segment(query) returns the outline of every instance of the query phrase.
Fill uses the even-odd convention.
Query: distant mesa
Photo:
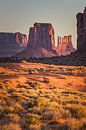
[[[86,6],[83,13],[78,13],[76,17],[77,17],[77,38],[78,36],[77,41],[77,51],[80,53],[86,53]]]
[[[50,57],[55,55],[52,53],[52,49],[54,45],[55,46],[54,31],[54,30],[53,26],[49,23],[35,23],[33,28],[32,26],[29,31],[29,35],[27,47],[26,49],[17,55],[17,57],[22,58],[30,58],[37,57],[35,58],[46,57]]]
[[[30,58],[34,58],[34,57],[38,58],[45,57],[62,56],[70,55],[72,52],[75,55],[79,53],[79,54],[86,53],[86,6],[83,13],[78,13],[76,17],[77,17],[77,50],[73,47],[72,40],[72,36],[70,35],[62,37],[58,36],[57,40],[58,44],[58,46],[55,46],[55,38],[54,29],[51,23],[35,23],[33,27],[30,28],[29,32],[28,41],[26,35],[18,32],[16,33],[0,33],[0,57],[14,56],[20,58],[26,58],[26,59]],[[74,53],[75,51],[77,52],[75,53]]]
[[[16,54],[24,49],[25,49],[25,48],[27,45],[27,36],[26,35],[19,32],[13,33],[7,33],[1,32],[0,35],[0,57],[5,57],[9,56],[7,57],[12,56]]]
[[[62,38],[62,40],[61,44],[57,47],[55,46],[54,29],[52,25],[53,24],[47,23],[35,23],[33,28],[32,26],[29,31],[29,38],[28,42],[27,47],[24,51],[21,52],[17,55],[15,55],[19,58],[30,58],[37,57],[35,58],[47,57],[58,56],[65,55],[65,56],[70,54],[70,53],[75,51],[74,47],[73,49],[72,41],[69,40],[72,40],[70,36],[64,36],[66,37]],[[66,45],[65,43],[66,41]]]

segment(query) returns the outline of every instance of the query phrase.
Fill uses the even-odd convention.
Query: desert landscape
[[[75,12],[72,7],[71,9],[72,3],[68,5],[69,0],[67,0],[66,5],[64,2],[60,3],[60,1],[54,0],[57,4],[49,2],[46,0],[41,7],[40,1],[34,4],[35,3],[29,1],[25,2],[25,3],[21,0],[21,2],[15,0],[14,4],[8,1],[7,6],[0,7],[0,14],[3,7],[7,9],[4,13],[7,17],[2,16],[8,19],[4,20],[0,17],[0,62],[0,130],[86,130],[86,6],[83,12],[77,13],[81,8],[81,3],[77,6],[75,2],[72,0],[76,6],[78,8]],[[61,25],[59,30],[59,26],[54,26],[49,22],[34,22],[34,19],[40,21],[39,18],[43,21],[47,18],[55,16],[55,12],[59,13],[59,19],[62,14],[63,19],[58,20]],[[26,21],[31,22],[28,36],[27,38],[27,34],[18,31],[18,26],[22,25],[21,29],[27,26]],[[73,23],[73,14],[76,15],[77,25],[76,23],[77,38],[75,32],[71,29],[74,28]],[[65,8],[59,7],[59,3],[65,5]],[[17,31],[13,32],[9,31],[11,27],[15,30],[16,29]],[[56,28],[59,32],[58,36],[55,35]],[[15,21],[10,22],[8,16],[11,16],[10,19]],[[63,31],[62,36],[60,36],[60,30]],[[40,13],[41,9],[43,5],[43,12]],[[56,25],[56,19],[52,22]],[[62,23],[65,27],[61,28]],[[74,39],[77,41],[75,46]],[[65,22],[69,22],[67,24],[67,28]],[[7,16],[7,11],[10,12]],[[51,11],[51,7],[53,7],[52,12]],[[8,31],[1,31],[6,29]],[[48,14],[49,10],[50,12],[52,13]],[[43,16],[47,16],[44,19]],[[2,2],[4,6],[5,3]],[[27,11],[29,16],[27,16]],[[32,24],[33,20],[34,24]],[[29,9],[31,12],[30,14]]]

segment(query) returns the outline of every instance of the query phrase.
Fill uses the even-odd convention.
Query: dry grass
[[[47,65],[28,63],[22,63],[17,66],[16,64],[8,65],[8,67],[4,68],[2,63],[2,67],[0,67],[1,78],[0,81],[0,130],[58,130],[56,129],[61,130],[85,130],[86,128],[86,92],[85,74],[86,68],[84,67],[58,66],[51,65]],[[6,69],[7,73],[5,75],[5,71]]]

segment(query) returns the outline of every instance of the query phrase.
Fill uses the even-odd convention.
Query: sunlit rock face
[[[51,24],[45,23],[36,23],[35,22],[34,27],[31,27],[29,33],[29,35],[28,48],[30,44],[31,45],[33,46],[36,45],[44,48],[45,49],[49,50],[47,51],[52,51],[52,45],[56,44],[55,43],[54,36],[54,30]]]
[[[0,57],[5,57],[12,56],[16,54],[24,49],[25,49],[25,48],[27,44],[27,36],[24,34],[18,32],[16,33],[2,33],[4,32],[0,33]]]
[[[16,39],[15,39],[17,44],[19,44],[21,46],[26,46],[27,44],[27,36],[25,34],[19,33],[15,33],[15,35]]]
[[[17,55],[17,57],[24,58],[29,58],[34,57],[38,58],[43,57],[50,57],[54,55],[52,52],[53,45],[54,46],[55,46],[54,31],[54,30],[51,24],[49,23],[35,23],[33,28],[32,26],[29,31],[28,43],[27,47],[24,51]]]
[[[57,40],[58,44],[57,51],[59,56],[63,56],[61,55],[65,56],[70,54],[76,51],[77,50],[73,48],[72,41],[72,36],[71,35],[67,36],[61,37],[59,35]]]
[[[85,53],[84,52],[86,53],[86,6],[83,13],[78,13],[76,17],[77,17],[77,51],[81,53]]]

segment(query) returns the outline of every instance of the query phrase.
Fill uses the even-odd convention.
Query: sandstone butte
[[[54,30],[52,24],[48,23],[35,23],[34,26],[29,29],[29,33],[28,40],[27,42],[27,36],[25,34],[19,33],[0,33],[0,58],[4,53],[4,56],[14,56],[14,55],[19,58],[31,58],[35,57],[38,58],[45,57],[62,56],[70,55],[72,53],[77,52],[81,54],[82,53],[86,53],[86,6],[83,13],[78,13],[76,17],[77,19],[77,51],[74,48],[72,42],[72,37],[71,35],[62,37],[58,36],[57,42],[58,40],[58,44],[57,48],[55,45]]]
[[[35,23],[33,28],[32,26],[29,31],[29,35],[27,47],[24,51],[21,52],[17,55],[15,55],[19,58],[31,58],[35,57],[38,58],[43,57],[47,57],[58,56],[65,55],[65,56],[70,54],[70,53],[75,51],[75,49],[73,47],[72,42],[72,38],[70,36],[66,36],[63,38],[62,39],[63,42],[59,45],[58,46],[57,48],[55,45],[54,30],[54,29],[52,25],[49,23]]]
[[[53,46],[55,46],[54,31],[54,29],[50,23],[35,23],[33,28],[32,26],[29,31],[29,35],[27,47],[24,51],[18,54],[17,57],[24,58],[37,57],[35,58],[46,57],[50,57],[54,55],[52,52]]]
[[[34,57],[47,57],[56,56],[60,56],[64,55],[62,56],[70,55],[72,52],[73,56],[79,53],[81,56],[84,52],[86,55],[86,6],[83,13],[79,13],[76,15],[77,21],[77,50],[73,48],[72,41],[72,37],[71,35],[67,36],[62,37],[64,38],[58,36],[58,40],[57,38],[58,43],[58,47],[55,46],[54,31],[54,29],[51,24],[45,23],[36,23],[35,22],[34,27],[30,28],[28,44],[27,48],[22,52],[18,55],[18,57],[22,57],[25,56],[25,58]],[[75,52],[76,50],[76,53],[73,52]],[[32,38],[33,36],[33,40]]]

